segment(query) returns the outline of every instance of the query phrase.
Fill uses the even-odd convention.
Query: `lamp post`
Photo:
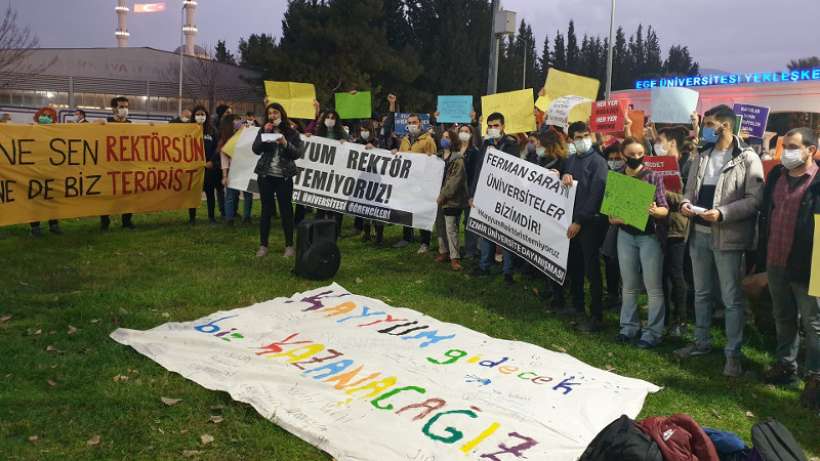
[[[611,11],[610,26],[608,47],[607,70],[607,76],[605,94],[605,98],[609,101],[611,92],[613,67],[614,39],[613,34],[614,30],[615,10],[615,0],[611,0]]]
[[[183,85],[183,61],[184,39],[184,31],[183,33],[184,21],[185,3],[183,0],[183,5],[180,11],[180,35],[179,58],[179,76],[178,99],[178,110],[177,115],[179,116],[182,111]]]
[[[503,10],[501,9],[500,0],[493,0],[491,8],[491,18],[490,51],[489,70],[487,90],[487,94],[494,94],[497,90],[498,60],[500,49],[500,42],[503,35],[511,34],[515,32],[515,12]]]

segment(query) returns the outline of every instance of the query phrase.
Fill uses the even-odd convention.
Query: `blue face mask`
[[[39,124],[51,124],[53,121],[51,117],[45,116],[40,116],[38,119]]]
[[[702,131],[701,138],[705,143],[713,143],[717,142],[718,138],[717,131],[713,128],[709,127],[705,127]]]
[[[440,142],[440,147],[443,149],[449,149],[451,145],[451,143],[449,139],[443,138]]]

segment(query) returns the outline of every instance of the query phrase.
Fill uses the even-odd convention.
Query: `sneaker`
[[[450,259],[449,254],[445,253],[444,254],[440,254],[436,256],[435,261],[440,263],[444,263],[449,261]]]
[[[49,231],[53,234],[58,235],[62,235],[63,233],[58,223],[54,225],[50,225],[49,227]]]
[[[627,344],[631,343],[635,340],[633,338],[621,333],[619,333],[615,338],[616,343]]]
[[[711,352],[711,346],[707,345],[699,345],[695,343],[691,343],[685,347],[675,350],[673,354],[680,359],[684,359],[692,357],[705,355]]]
[[[215,225],[217,224],[217,220],[214,218],[209,218],[209,224],[211,225]]]
[[[481,277],[490,275],[490,271],[488,270],[482,269],[479,267],[474,269],[471,273],[472,276]]]
[[[265,257],[268,253],[268,248],[264,246],[260,246],[256,254],[256,257],[259,258]]]
[[[670,329],[669,334],[670,337],[676,339],[681,339],[685,338],[688,333],[688,328],[686,324],[676,324]]]
[[[724,376],[736,378],[742,376],[742,370],[741,361],[739,357],[727,357],[726,360],[723,372]]]
[[[505,284],[509,286],[514,284],[514,279],[512,274],[504,274],[504,280]]]
[[[807,377],[805,387],[800,397],[800,404],[813,411],[820,410],[820,375],[811,374]]]
[[[421,244],[418,250],[417,249],[417,254],[425,254],[429,252],[429,246],[426,244]]]
[[[763,380],[766,384],[770,384],[784,386],[790,386],[797,385],[799,380],[797,376],[796,369],[790,365],[778,361],[765,372]]]
[[[291,258],[295,256],[295,251],[294,247],[290,246],[286,246],[283,255],[284,258]]]
[[[640,349],[651,349],[656,347],[657,343],[652,342],[641,339],[637,342],[636,347]]]
[[[463,267],[458,259],[454,259],[450,261],[451,268],[454,272],[455,271],[459,272],[463,270]]]
[[[496,253],[494,259],[496,263],[501,264],[503,261],[503,254],[500,253]]]
[[[404,248],[410,244],[411,243],[405,240],[401,240],[392,246],[394,247],[392,248],[399,249]]]
[[[590,318],[583,321],[577,326],[578,331],[585,333],[592,333],[601,331],[603,328],[603,324],[601,320],[595,319]]]
[[[34,237],[41,237],[44,235],[40,226],[35,226],[37,227],[31,227],[31,235]]]

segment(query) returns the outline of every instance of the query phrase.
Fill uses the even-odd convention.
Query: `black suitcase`
[[[779,422],[770,418],[753,426],[751,431],[753,444],[754,448],[760,456],[763,461],[806,461],[807,459],[802,449],[788,429]]]
[[[324,219],[318,220],[304,220],[297,226],[296,251],[295,266],[294,271],[297,276],[315,280],[324,280],[333,277],[337,272],[340,266],[341,256],[339,249],[336,243],[336,220]]]

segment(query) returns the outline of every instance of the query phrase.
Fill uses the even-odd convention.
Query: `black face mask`
[[[643,156],[639,158],[626,158],[625,162],[627,166],[631,169],[636,169],[642,165],[644,160]]]

